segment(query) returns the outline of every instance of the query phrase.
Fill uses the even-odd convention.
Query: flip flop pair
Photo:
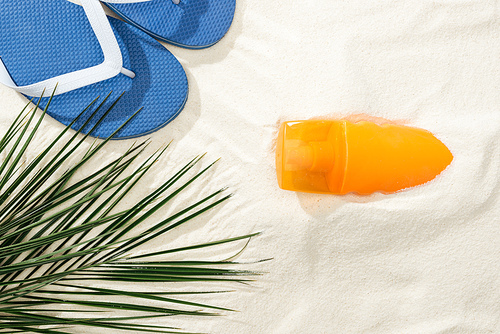
[[[24,1],[0,0],[0,82],[41,104],[42,109],[48,103],[47,95],[56,90],[48,114],[67,126],[97,97],[111,93],[106,102],[102,96],[95,105],[103,104],[94,119],[98,119],[124,91],[125,92],[112,111],[90,135],[97,137],[108,137],[139,109],[144,108],[113,138],[120,139],[135,137],[153,132],[164,126],[178,115],[186,103],[188,92],[187,77],[181,65],[173,55],[158,42],[155,38],[180,46],[197,49],[211,46],[223,37],[231,23],[234,11],[234,0],[110,0],[105,4],[128,23],[106,16],[99,0],[81,0],[81,6],[62,0],[40,0]],[[81,127],[93,110],[89,110],[72,126],[76,129]],[[95,123],[91,121],[82,132],[89,131]]]

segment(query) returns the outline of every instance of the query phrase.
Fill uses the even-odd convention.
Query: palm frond
[[[133,169],[149,144],[147,140],[130,146],[128,150],[112,161],[77,180],[75,176],[133,116],[109,137],[93,143],[82,156],[73,162],[89,136],[80,133],[103,107],[109,95],[96,107],[97,98],[29,163],[22,162],[51,102],[37,118],[37,107],[29,110],[29,103],[19,114],[0,140],[0,153],[4,157],[0,165],[0,333],[68,333],[79,327],[155,333],[188,333],[174,327],[140,324],[142,320],[182,315],[187,316],[210,316],[233,310],[224,307],[191,301],[184,297],[229,292],[225,290],[177,291],[148,291],[129,287],[128,282],[145,284],[149,282],[249,282],[258,272],[233,268],[237,263],[229,259],[216,261],[196,260],[165,260],[164,257],[196,249],[208,249],[220,245],[249,240],[259,233],[140,254],[136,252],[147,243],[190,221],[229,199],[232,194],[225,194],[225,188],[215,191],[139,232],[139,227],[174,199],[209,170],[215,162],[195,173],[193,168],[200,163],[203,155],[195,157],[180,168],[153,192],[126,209],[120,209],[124,199],[163,155],[169,145],[149,155]],[[93,112],[84,124],[70,137],[68,132],[78,119],[89,112],[93,108]],[[88,133],[96,129],[114,107],[116,100]],[[113,288],[96,286],[95,281],[102,285],[111,284]],[[116,309],[131,315],[117,315]]]

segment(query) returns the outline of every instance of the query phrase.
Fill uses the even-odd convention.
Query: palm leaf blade
[[[258,233],[140,254],[135,253],[147,243],[192,220],[228,200],[232,195],[224,195],[225,188],[216,191],[185,207],[138,233],[137,229],[175,199],[210,169],[214,163],[189,176],[204,155],[198,156],[187,162],[156,189],[126,209],[117,210],[138,183],[165,152],[169,144],[145,158],[133,171],[129,172],[149,144],[148,140],[134,145],[117,158],[77,180],[74,178],[137,113],[133,115],[109,137],[93,143],[78,161],[69,166],[68,162],[83,148],[89,135],[106,118],[118,101],[114,101],[85,136],[80,133],[105,105],[109,95],[94,109],[95,100],[29,163],[21,162],[34,140],[50,102],[36,120],[37,108],[27,111],[27,105],[0,139],[0,152],[8,150],[0,167],[0,333],[65,333],[75,327],[156,333],[190,334],[174,327],[145,324],[140,320],[176,316],[211,316],[234,310],[230,308],[187,300],[178,296],[201,295],[230,292],[226,290],[204,291],[131,291],[121,284],[131,282],[145,285],[156,282],[244,283],[253,281],[249,278],[262,273],[223,267],[239,264],[228,260],[213,261],[199,260],[174,260],[136,261],[145,258],[157,258],[194,250],[238,242],[247,242]],[[92,108],[91,115],[75,133],[65,140],[65,135],[78,119]],[[117,311],[134,314],[121,316],[98,317],[103,312],[112,314]],[[92,286],[95,281],[112,287]],[[56,150],[57,144],[63,140],[62,148]]]

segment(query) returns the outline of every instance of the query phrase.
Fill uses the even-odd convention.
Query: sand
[[[249,286],[223,285],[238,292],[212,297],[207,300],[241,311],[210,319],[165,319],[157,323],[180,326],[188,330],[227,334],[388,333],[500,333],[500,50],[500,2],[493,0],[380,1],[288,0],[262,1],[238,0],[234,22],[227,36],[212,48],[196,51],[167,46],[185,67],[190,85],[190,96],[184,111],[170,125],[152,135],[150,152],[173,139],[169,155],[158,162],[155,170],[130,198],[130,203],[160,183],[177,167],[196,154],[207,152],[205,164],[222,157],[213,171],[179,198],[175,205],[159,214],[166,215],[188,201],[226,185],[236,195],[229,202],[166,238],[153,242],[150,249],[160,249],[165,243],[182,244],[261,231],[265,233],[252,241],[239,260],[244,261],[273,257],[272,261],[247,267],[268,272]],[[279,122],[296,119],[349,117],[358,113],[402,122],[432,131],[455,155],[452,164],[433,182],[392,195],[346,196],[303,194],[279,190],[275,177],[274,148]],[[25,103],[23,96],[0,86],[0,124],[3,131]],[[39,147],[63,127],[50,118],[42,125]],[[105,150],[108,159],[132,144],[131,140],[111,143]]]

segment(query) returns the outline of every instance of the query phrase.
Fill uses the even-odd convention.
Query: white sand
[[[228,334],[266,333],[500,333],[500,1],[490,0],[446,0],[430,1],[238,0],[235,21],[228,35],[216,46],[199,52],[167,46],[184,64],[190,83],[190,99],[180,117],[152,136],[151,151],[174,138],[173,148],[134,196],[140,196],[163,180],[178,165],[194,155],[207,151],[206,163],[222,156],[222,160],[206,180],[191,188],[182,200],[202,195],[221,186],[229,186],[236,196],[228,203],[174,235],[151,245],[155,250],[168,241],[182,244],[264,230],[264,236],[254,239],[240,260],[274,257],[274,261],[251,267],[270,272],[250,287],[228,285],[240,291],[210,300],[242,311],[212,319],[165,319],[163,323],[181,326],[189,330]],[[275,178],[274,143],[280,121],[321,117],[342,117],[360,113],[402,121],[431,131],[448,146],[456,159],[445,172],[428,184],[393,195],[376,194],[368,197],[303,194],[279,190]],[[3,130],[25,103],[24,98],[0,86],[0,122]],[[63,127],[57,122],[49,119],[42,127],[48,139]],[[108,156],[126,148],[132,141],[111,143],[106,149]]]

